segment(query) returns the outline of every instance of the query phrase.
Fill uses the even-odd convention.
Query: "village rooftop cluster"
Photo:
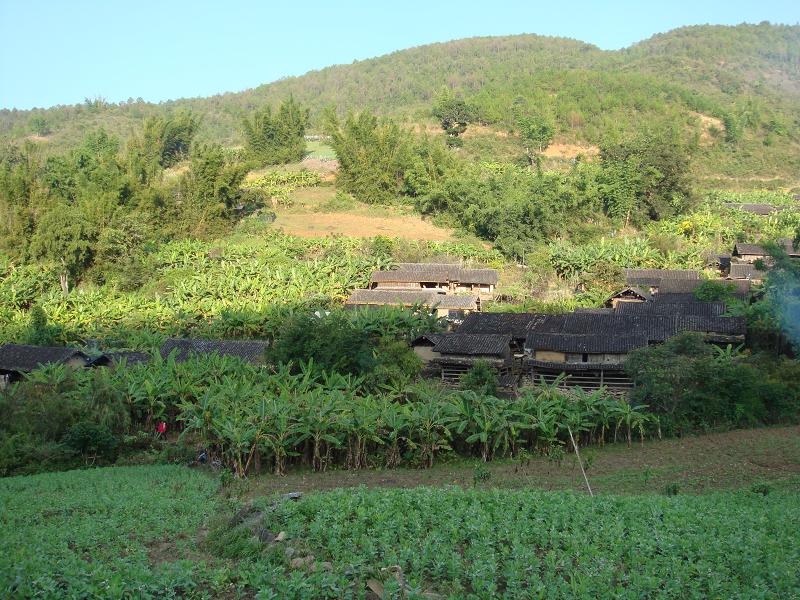
[[[655,344],[685,331],[702,333],[708,342],[722,345],[744,343],[746,334],[745,318],[726,316],[727,307],[723,301],[699,301],[694,292],[708,280],[694,270],[625,269],[625,287],[607,299],[603,308],[580,309],[568,314],[482,312],[482,304],[494,297],[500,279],[497,270],[444,263],[400,263],[393,269],[372,272],[368,289],[354,289],[344,305],[353,310],[389,306],[428,310],[447,321],[449,332],[420,335],[411,346],[426,365],[425,373],[449,385],[457,385],[461,377],[481,360],[496,370],[500,386],[511,392],[521,385],[557,381],[563,385],[623,392],[633,386],[623,367],[630,351]],[[6,344],[0,348],[0,387],[7,385],[42,365],[63,364],[81,368],[128,365],[150,360],[150,354],[139,352],[86,353],[74,348]],[[720,280],[732,287],[732,296],[745,301],[752,297],[751,285],[760,283],[770,266],[770,255],[763,246],[738,242],[730,255],[719,256],[715,263]],[[182,362],[195,353],[233,356],[262,365],[268,341],[169,339],[159,348],[160,356]],[[800,258],[790,239],[777,241],[791,258]]]

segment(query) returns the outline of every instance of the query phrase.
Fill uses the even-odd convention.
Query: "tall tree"
[[[474,111],[465,101],[452,95],[446,88],[445,90],[439,97],[432,111],[433,116],[439,120],[442,128],[447,133],[449,145],[459,145],[460,140],[456,139],[467,130],[467,126],[474,118]]]
[[[536,166],[537,171],[541,171],[541,155],[552,141],[555,133],[555,127],[552,121],[540,113],[532,113],[528,114],[519,114],[516,119],[516,123],[519,133],[528,161],[530,167]]]
[[[337,184],[344,190],[352,194],[359,200],[369,203],[390,203],[397,198],[404,186],[406,171],[411,163],[411,148],[410,133],[389,120],[380,121],[375,115],[365,111],[357,115],[349,114],[341,123],[333,110],[326,114],[325,128],[327,134],[331,136],[331,143],[339,161],[339,169],[337,173]]]
[[[242,122],[246,151],[251,158],[265,164],[283,164],[301,160],[305,153],[305,141],[304,137],[309,118],[309,110],[303,107],[290,96],[280,106],[275,114],[269,104],[254,112],[251,118],[244,118]]]

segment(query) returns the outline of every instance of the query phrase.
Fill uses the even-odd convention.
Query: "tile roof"
[[[697,300],[693,294],[685,295],[672,294],[667,302],[660,298],[651,302],[629,302],[619,303],[616,308],[617,314],[634,315],[658,315],[665,316],[685,314],[707,316],[722,316],[726,310],[725,302],[705,302]]]
[[[525,343],[525,350],[546,350],[569,353],[626,353],[634,349],[649,345],[647,335],[639,334],[617,336],[570,334],[550,334],[530,333]]]
[[[510,352],[511,335],[505,334],[466,334],[455,332],[457,333],[441,334],[433,347],[433,351],[442,354],[475,355],[482,355],[503,357]]]
[[[482,312],[468,314],[457,330],[458,333],[481,334],[510,334],[514,339],[524,340],[532,323],[540,321],[549,315],[534,313],[493,313]]]
[[[660,301],[668,302],[673,295],[680,302],[682,297],[693,295],[697,289],[708,281],[713,281],[725,284],[730,284],[734,286],[733,295],[739,297],[748,297],[750,290],[750,281],[727,281],[720,278],[715,280],[664,280],[659,287],[658,292],[655,296]]]
[[[767,256],[765,249],[759,245],[747,243],[737,243],[734,248],[734,255],[748,255]]]
[[[628,268],[624,270],[626,285],[640,285],[649,283],[649,285],[657,286],[663,280],[670,279],[672,280],[676,279],[695,280],[700,279],[699,271],[691,270],[646,269],[638,269]]]
[[[193,354],[217,354],[221,356],[229,356],[236,357],[255,364],[264,363],[264,354],[268,346],[268,342],[262,341],[240,340],[209,340],[182,338],[170,338],[164,342],[160,349],[160,353],[163,358],[167,358],[175,350],[175,361],[182,362],[186,360]]]
[[[386,271],[376,271],[372,273],[371,283],[380,283],[391,282],[406,283],[421,282],[445,284],[451,282],[458,282],[466,284],[492,285],[497,284],[499,277],[496,269],[477,269],[463,268],[456,264],[428,263],[400,263],[397,269]]]
[[[450,295],[440,294],[431,290],[395,290],[373,289],[369,290],[359,289],[353,291],[345,303],[349,305],[389,305],[412,306],[418,304],[430,307],[436,306],[443,309],[453,309],[476,310],[478,306],[478,295]]]
[[[0,370],[18,372],[30,372],[43,365],[63,363],[77,357],[82,359],[88,364],[89,360],[87,356],[79,350],[73,348],[57,347],[48,347],[29,345],[6,344],[0,347]]]
[[[764,279],[767,273],[766,271],[756,269],[754,265],[749,263],[731,263],[729,273],[729,277],[736,279],[753,279],[760,280]]]

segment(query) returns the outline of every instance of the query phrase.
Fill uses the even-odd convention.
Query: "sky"
[[[333,64],[348,63],[423,44],[474,36],[531,33],[575,38],[608,49],[617,49],[677,27],[695,24],[728,24],[769,22],[793,24],[800,22],[799,0],[724,0],[620,1],[402,0],[393,2],[350,0],[287,2],[224,0],[139,0],[124,2],[108,0],[0,0],[0,108],[31,108],[83,102],[85,98],[102,97],[111,103],[137,98],[154,101],[238,91]]]

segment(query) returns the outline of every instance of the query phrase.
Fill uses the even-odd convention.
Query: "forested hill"
[[[334,66],[236,93],[152,104],[136,100],[114,105],[97,100],[78,105],[31,111],[0,110],[0,135],[5,140],[46,139],[55,150],[76,144],[88,129],[100,126],[124,139],[146,116],[188,107],[203,116],[199,139],[238,145],[241,139],[241,116],[266,103],[275,104],[290,94],[312,109],[312,119],[330,104],[342,111],[366,108],[413,122],[428,118],[434,97],[447,86],[473,105],[483,123],[500,128],[509,127],[511,106],[517,97],[553,112],[561,137],[598,144],[605,136],[625,134],[649,122],[686,123],[700,114],[723,122],[728,133],[773,148],[765,151],[775,164],[796,152],[800,133],[800,26],[758,25],[686,27],[658,35],[620,51],[604,51],[580,41],[531,35],[472,38],[418,47],[351,64]]]

